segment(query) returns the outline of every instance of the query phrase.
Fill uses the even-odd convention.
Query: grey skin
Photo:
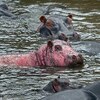
[[[63,91],[56,93],[50,96],[48,96],[40,100],[100,100],[100,81],[99,81],[97,82],[96,82],[91,85],[81,89],[76,89]]]
[[[16,18],[16,16],[12,13],[10,11],[7,5],[5,4],[0,4],[0,16],[6,16],[7,17]]]
[[[86,53],[86,54],[91,56],[92,55],[98,55],[100,52],[100,47],[99,49],[100,45],[100,41],[81,41],[74,43],[77,44],[77,47],[75,47],[78,52],[82,52]]]
[[[74,30],[73,25],[70,27],[70,30],[67,26],[67,23],[64,22],[64,20],[56,16],[51,16],[48,18],[46,19],[51,19],[54,23],[53,28],[49,29],[44,25],[40,27],[40,31],[38,32],[40,32],[40,36],[48,38],[50,36],[52,36],[55,40],[55,38],[63,40],[62,34],[64,34],[66,39],[66,37],[69,38],[71,40],[80,40],[80,38],[81,38],[79,34],[76,34],[78,33]]]
[[[63,78],[57,77],[59,78],[54,79],[47,84],[43,89],[44,91],[52,93],[56,93],[60,91],[69,90],[74,89],[78,89],[84,87],[82,85],[77,83],[78,84],[72,84],[67,78]],[[57,90],[55,87],[55,85],[57,85],[60,87],[60,90]],[[57,84],[55,84],[55,83],[56,83]]]

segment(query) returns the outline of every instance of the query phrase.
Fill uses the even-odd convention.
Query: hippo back
[[[75,90],[70,90],[57,93],[51,96],[49,96],[41,100],[100,100],[100,99],[96,99],[98,98],[94,97],[96,96],[91,93],[84,91],[83,92],[80,88],[79,90],[77,89]]]
[[[94,94],[100,99],[100,81],[98,82],[96,82],[93,84],[84,88],[84,90],[88,91]]]

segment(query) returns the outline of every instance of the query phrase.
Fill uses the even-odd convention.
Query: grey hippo
[[[81,36],[80,38],[80,34],[78,34],[75,30],[71,21],[69,20],[71,20],[70,16],[71,18],[70,14],[69,17],[65,19],[55,16],[51,16],[47,17],[46,16],[42,16],[39,18],[41,23],[37,30],[39,33],[40,31],[40,36],[48,38],[49,37],[51,37],[55,39],[56,38],[63,40],[65,40],[65,38],[69,38],[71,40],[80,40]]]
[[[66,90],[78,89],[83,87],[83,85],[78,83],[74,83],[70,82],[71,81],[67,78],[61,78],[59,75],[58,78],[56,78],[50,81],[43,89],[44,91],[52,93],[55,93]]]
[[[43,98],[40,100],[100,100],[100,81],[96,82],[95,82],[92,84],[80,89],[75,89],[62,91],[51,95]]]
[[[6,4],[0,4],[0,16],[5,16],[13,18],[16,18],[16,16],[11,12]]]

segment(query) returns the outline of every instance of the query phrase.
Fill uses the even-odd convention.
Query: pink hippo
[[[60,40],[56,40],[52,41],[48,41],[47,44],[43,44],[37,51],[35,51],[25,54],[9,55],[4,55],[0,56],[0,65],[14,65],[20,67],[20,66],[23,67],[25,66],[30,67],[34,67],[39,66],[41,67],[46,66],[44,67],[49,66],[64,67],[75,66],[79,66],[83,64],[83,59],[81,55],[82,54],[77,53],[69,44],[70,43]]]

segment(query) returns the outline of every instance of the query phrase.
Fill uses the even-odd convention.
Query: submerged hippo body
[[[41,26],[40,30],[39,33],[40,31],[40,36],[44,37],[48,37],[53,35],[53,38],[58,38],[59,40],[59,36],[60,37],[62,33],[67,37],[72,40],[79,40],[80,39],[80,35],[74,30],[73,25],[69,25],[62,19],[58,17],[52,16],[47,19],[50,19],[56,24],[52,27],[54,28],[49,29],[44,25],[45,26]]]
[[[16,16],[10,12],[10,11],[7,5],[5,4],[0,4],[0,16],[5,16],[13,18],[16,18]]]
[[[55,40],[53,41],[48,41],[48,43],[47,44],[43,44],[37,51],[31,52],[27,54],[9,55],[1,56],[0,57],[0,64],[3,65],[3,64],[10,65],[25,66],[33,66],[31,67],[40,66],[53,66],[62,67],[75,66],[79,66],[83,64],[83,60],[81,55],[79,54],[71,47],[70,46],[67,42],[59,40]]]
[[[86,54],[91,56],[94,55],[98,55],[100,52],[100,47],[99,49],[100,45],[100,41],[88,41],[84,40],[86,41],[81,41],[77,43],[77,48],[76,46],[77,51],[86,53]]]
[[[100,100],[100,81],[98,82],[97,82],[91,85],[81,89],[77,89],[62,91],[57,93],[50,96],[46,97],[40,100]]]

